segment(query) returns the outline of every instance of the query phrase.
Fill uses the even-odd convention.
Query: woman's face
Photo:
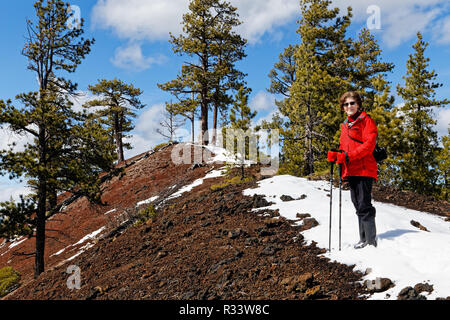
[[[344,110],[347,114],[350,117],[357,113],[358,111],[359,106],[354,98],[350,98],[350,97],[346,99],[343,105]]]

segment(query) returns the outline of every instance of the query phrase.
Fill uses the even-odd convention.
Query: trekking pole
[[[332,214],[332,198],[333,180],[333,170],[334,162],[331,162],[330,171],[330,207],[329,226],[329,252],[331,252],[331,232]]]
[[[340,163],[339,166],[339,251],[341,251],[341,210],[342,204],[341,206],[342,200],[342,163]]]

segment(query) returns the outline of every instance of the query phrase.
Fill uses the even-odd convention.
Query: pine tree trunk
[[[313,152],[313,141],[312,132],[312,128],[310,128],[309,137],[308,154],[308,158],[309,170],[308,175],[312,174],[314,171]]]
[[[195,118],[193,113],[192,118],[190,118],[191,124],[191,142],[194,143],[195,141],[195,131],[194,124]]]
[[[170,141],[169,141],[170,143],[173,142],[175,128],[174,127],[174,115],[171,111],[169,114],[169,124],[170,122],[169,126],[170,136]]]
[[[37,278],[44,270],[44,265],[45,243],[45,232],[46,198],[46,184],[43,180],[39,185],[39,195],[37,212],[36,235],[35,263],[35,272],[34,277]]]
[[[115,139],[118,155],[118,161],[119,163],[124,161],[123,143],[122,140],[120,125],[120,121],[118,112],[115,112],[114,115],[114,131]]]
[[[209,136],[206,134],[208,130],[208,113],[209,109],[208,103],[208,99],[209,88],[208,84],[202,83],[201,94],[201,144],[205,146],[209,144]],[[208,50],[206,46],[205,46],[202,52],[201,59],[202,66],[202,70],[205,75],[209,72],[209,63]]]
[[[206,134],[208,130],[208,106],[206,102],[202,100],[201,111],[201,144],[206,146],[207,145],[209,144],[209,138],[207,134]],[[204,96],[206,100],[206,93]]]
[[[313,132],[312,123],[311,108],[309,104],[308,105],[307,110],[308,118],[308,122],[306,126],[307,147],[306,164],[306,170],[305,174],[308,175],[312,174],[314,170],[313,161]]]
[[[217,102],[214,106],[213,113],[213,125],[212,136],[211,143],[212,145],[216,145],[216,139],[217,125],[218,111],[218,107]]]
[[[35,272],[34,277],[37,278],[44,270],[45,238],[46,207],[47,197],[47,188],[46,175],[41,171],[38,178],[38,204],[36,222],[36,237],[35,260]],[[39,144],[40,148],[39,153],[39,163],[45,167],[46,165],[45,130],[41,127],[39,131]]]
[[[47,187],[48,191],[48,211],[52,211],[57,205],[57,193],[56,189],[53,185]]]

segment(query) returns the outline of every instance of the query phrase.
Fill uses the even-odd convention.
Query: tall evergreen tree
[[[125,133],[131,131],[134,127],[132,119],[136,117],[135,111],[145,107],[138,98],[143,93],[139,88],[135,88],[132,84],[127,84],[122,81],[117,79],[111,80],[102,79],[95,85],[88,87],[91,93],[99,98],[87,102],[84,107],[88,108],[97,107],[101,108],[95,112],[108,128],[110,134],[116,145],[119,163],[124,161],[124,148],[131,149],[130,144],[124,143],[123,139],[127,137]]]
[[[358,35],[357,40],[353,42],[351,49],[352,55],[350,59],[349,65],[351,69],[349,77],[354,91],[358,91],[364,100],[364,109],[370,112],[374,106],[375,95],[383,95],[385,86],[381,85],[380,87],[381,91],[377,90],[376,82],[382,81],[379,77],[387,72],[391,72],[394,67],[394,63],[381,62],[381,50],[372,33],[367,28],[363,28]]]
[[[298,45],[289,45],[279,56],[279,61],[275,63],[274,68],[270,71],[269,76],[271,83],[270,87],[268,90],[270,93],[283,95],[286,98],[290,97],[290,90],[295,80],[296,63],[294,55],[298,48]]]
[[[287,123],[282,118],[281,114],[287,115],[286,106],[289,105],[291,90],[292,86],[296,79],[295,72],[296,74],[296,64],[295,53],[298,49],[298,45],[289,45],[279,56],[279,60],[274,64],[274,68],[269,72],[269,76],[271,83],[268,92],[282,96],[281,100],[275,100],[275,104],[280,112],[274,115],[271,121],[264,120],[262,124],[262,128],[267,130],[274,129],[278,130],[283,141],[288,140],[288,145],[291,138],[288,134],[293,133],[286,127]],[[268,139],[270,140],[271,136],[269,135]]]
[[[340,92],[349,87],[348,72],[344,63],[347,59],[349,42],[346,38],[346,30],[350,23],[351,11],[349,7],[345,16],[339,16],[339,8],[329,8],[331,1],[319,0],[300,0],[301,16],[298,31],[301,41],[294,52],[295,66],[295,79],[292,83],[287,100],[278,107],[281,115],[287,118],[284,132],[285,136],[282,149],[284,161],[281,166],[280,171],[297,175],[308,175],[316,171],[317,167],[325,166],[323,156],[333,143],[332,138],[339,129],[340,117],[335,101]]]
[[[71,109],[67,94],[76,91],[76,85],[69,80],[58,76],[58,72],[63,71],[73,73],[82,60],[89,52],[93,40],[86,40],[81,37],[83,33],[83,20],[78,28],[69,28],[66,23],[69,18],[68,4],[57,0],[47,0],[34,3],[37,22],[27,20],[28,35],[22,54],[28,59],[28,69],[35,73],[39,83],[39,91],[21,94],[16,97],[23,105],[22,109],[14,107],[11,101],[0,101],[0,124],[9,126],[12,131],[18,134],[27,134],[33,137],[34,141],[26,145],[23,151],[18,152],[12,149],[0,151],[0,169],[3,173],[8,172],[11,178],[26,177],[33,190],[32,201],[24,199],[18,204],[9,203],[3,206],[3,214],[10,217],[16,212],[20,212],[26,216],[22,221],[29,221],[30,216],[35,214],[32,225],[36,239],[35,262],[35,277],[44,271],[45,241],[45,227],[47,216],[48,204],[50,199],[55,198],[58,191],[69,190],[87,195],[92,199],[98,199],[99,189],[95,190],[98,183],[91,178],[99,179],[95,172],[112,166],[111,154],[107,154],[108,146],[96,151],[88,151],[90,147],[102,145],[102,143],[88,144],[105,138],[102,132],[95,123],[89,121],[88,116],[76,115]],[[74,183],[83,182],[75,188]],[[86,132],[88,126],[92,129]]]
[[[208,130],[208,116],[209,110],[212,106],[215,112],[214,121],[214,129],[217,124],[217,113],[220,107],[224,107],[229,99],[225,90],[236,87],[236,82],[244,75],[235,69],[234,64],[245,56],[244,49],[246,41],[232,30],[240,24],[235,8],[225,1],[215,0],[191,0],[188,13],[183,16],[183,30],[185,34],[176,37],[171,34],[171,42],[173,46],[173,51],[177,54],[197,58],[197,61],[187,62],[181,67],[181,72],[176,79],[163,84],[157,84],[161,89],[176,94],[185,93],[194,93],[198,99],[200,107],[202,144],[209,144],[209,139],[205,134]]]
[[[437,75],[435,71],[428,71],[430,59],[425,57],[424,52],[428,45],[424,40],[420,32],[417,35],[417,41],[413,46],[414,54],[410,54],[407,63],[407,74],[403,78],[405,81],[405,86],[397,85],[397,91],[400,97],[404,100],[404,104],[400,109],[404,117],[404,136],[403,145],[406,149],[400,162],[401,187],[406,189],[425,194],[437,193],[436,186],[438,179],[438,152],[439,154],[437,135],[433,128],[436,122],[433,118],[433,107],[440,107],[449,103],[450,101],[446,99],[440,100],[435,99],[435,90],[443,85],[435,82]]]
[[[233,97],[228,93],[230,90],[237,91],[243,83],[243,80],[246,75],[242,72],[236,69],[235,64],[237,62],[245,57],[244,47],[246,43],[239,35],[233,34],[232,28],[241,23],[237,20],[233,23],[225,23],[220,26],[224,28],[220,33],[225,34],[234,35],[228,38],[224,37],[218,37],[217,42],[217,55],[214,73],[215,83],[213,86],[212,104],[213,114],[212,132],[211,143],[216,144],[216,132],[218,124],[218,117],[219,113],[224,114],[228,108],[229,105],[233,103]]]
[[[388,83],[383,74],[379,74],[371,80],[373,88],[372,102],[367,102],[369,111],[368,113],[373,119],[377,125],[377,143],[386,149],[388,158],[378,165],[378,183],[385,185],[385,186],[398,187],[399,176],[398,171],[398,162],[402,154],[402,141],[403,131],[401,126],[402,118],[399,114],[398,110],[394,105],[394,98],[391,94],[391,88]],[[362,102],[366,107],[366,101]]]

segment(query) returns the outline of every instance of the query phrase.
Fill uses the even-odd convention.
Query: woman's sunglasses
[[[346,107],[349,105],[353,105],[352,106],[356,104],[356,102],[354,101],[352,101],[348,103],[345,103],[341,106]]]

